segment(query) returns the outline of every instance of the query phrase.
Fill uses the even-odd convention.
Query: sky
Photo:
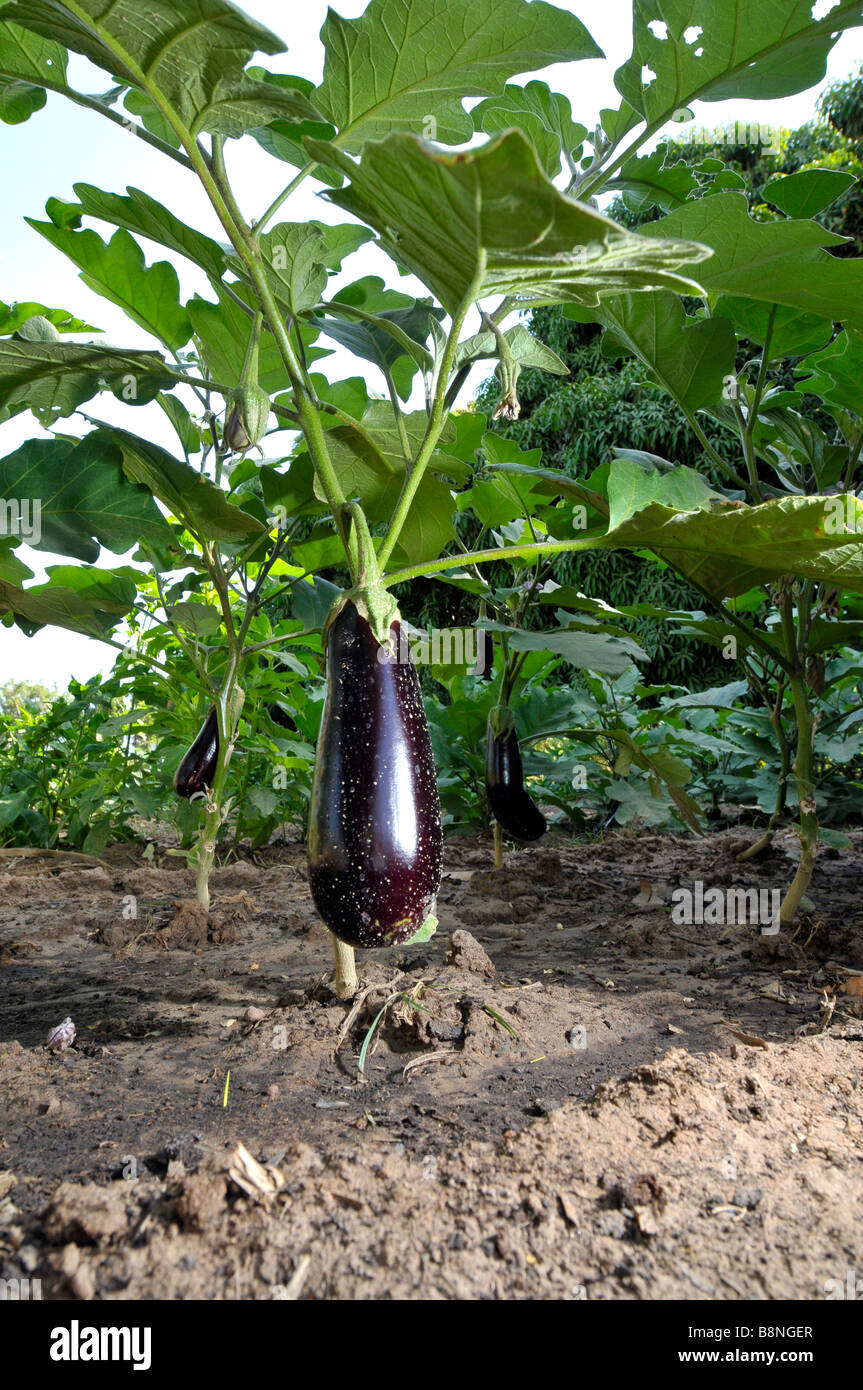
[[[225,237],[195,177],[117,126],[51,94],[46,107],[23,125],[0,125],[0,167],[5,195],[0,206],[0,300],[37,302],[64,309],[104,331],[103,341],[126,347],[153,347],[152,340],[120,311],[82,284],[77,269],[22,219],[42,219],[48,197],[74,200],[73,183],[85,181],[116,192],[131,184],[151,193],[187,222],[223,241]],[[571,99],[574,117],[591,129],[602,106],[619,106],[612,75],[631,51],[631,0],[558,0],[558,7],[578,15],[607,58],[553,67],[515,79],[523,84],[537,75]],[[64,689],[70,678],[85,679],[114,665],[115,649],[54,627],[27,638],[16,628],[0,628],[0,680],[34,680]],[[271,70],[298,73],[319,82],[323,66],[323,48],[318,37],[327,9],[326,0],[308,0],[286,7],[282,0],[247,0],[243,9],[289,42],[288,52],[265,60]],[[258,216],[291,177],[291,167],[267,157],[251,139],[227,145],[228,170],[240,204],[248,216]],[[819,87],[790,98],[769,102],[735,101],[695,104],[695,124],[711,128],[736,120],[793,128],[812,118]],[[175,436],[157,404],[132,410],[106,395],[98,403],[98,416],[130,428],[177,452]],[[344,222],[346,215],[320,198],[320,187],[307,180],[281,214],[283,220]],[[863,58],[863,31],[853,30],[840,37],[831,54],[825,83],[848,74]],[[214,298],[205,278],[189,263],[145,241],[148,262],[170,259],[176,264],[183,299],[196,292]],[[28,412],[0,426],[0,461],[27,439],[43,433]],[[85,60],[73,57],[68,80],[84,92],[106,91],[111,80]],[[365,248],[351,258],[349,279],[368,274],[387,275],[387,260],[373,248]],[[65,559],[22,547],[18,553],[41,580],[46,566]],[[339,350],[315,367],[334,377],[357,373]],[[335,8],[348,19],[363,13],[367,0],[335,0]],[[86,433],[85,423],[73,417],[60,425],[67,432]],[[268,458],[279,457],[278,440],[288,441],[284,434],[267,440]],[[110,566],[125,562],[104,549],[98,564]],[[397,288],[419,292],[417,284],[400,278]],[[816,17],[830,8],[829,0],[817,0]],[[113,229],[89,221],[106,239]],[[382,384],[369,375],[370,390],[379,392]]]

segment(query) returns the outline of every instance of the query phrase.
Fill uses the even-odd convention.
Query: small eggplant
[[[189,798],[213,786],[219,751],[219,737],[217,711],[213,705],[195,740],[183,758],[175,774],[173,785],[174,791],[180,797]]]
[[[429,732],[415,665],[398,661],[400,622],[396,608],[388,621],[373,620],[378,631],[389,636],[387,644],[380,643],[366,614],[350,599],[337,603],[325,629],[327,692],[317,749],[311,800],[308,848],[310,883],[315,906],[332,933],[345,944],[363,948],[395,946],[432,924],[442,865],[442,833],[439,797]]]
[[[513,838],[524,841],[536,841],[546,832],[547,824],[546,819],[525,788],[522,761],[512,711],[505,707],[499,706],[491,711],[488,727],[485,776],[487,797],[492,814],[504,831]]]

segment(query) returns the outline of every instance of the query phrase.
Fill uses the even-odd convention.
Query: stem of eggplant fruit
[[[503,856],[502,833],[500,824],[495,820],[493,826],[494,858],[494,868],[499,869],[503,867]]]

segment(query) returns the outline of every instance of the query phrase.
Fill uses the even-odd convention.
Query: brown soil
[[[301,846],[283,845],[215,871],[210,915],[194,906],[191,875],[169,856],[145,864],[139,848],[117,848],[98,867],[65,860],[3,860],[0,878],[0,1278],[41,1278],[43,1298],[612,1299],[822,1299],[863,1273],[863,1152],[861,1148],[863,1005],[847,967],[863,971],[863,835],[850,853],[823,855],[811,893],[818,909],[796,932],[762,936],[756,928],[673,924],[667,898],[677,885],[782,887],[791,869],[781,850],[740,865],[741,834],[694,839],[619,835],[588,847],[561,840],[511,854],[495,873],[487,841],[449,844],[437,935],[426,945],[360,959],[363,992],[351,1010],[329,991],[330,943],[310,904]],[[45,1050],[47,1033],[69,1015],[78,1031],[71,1050]],[[364,1039],[383,1006],[385,1010],[358,1073]]]

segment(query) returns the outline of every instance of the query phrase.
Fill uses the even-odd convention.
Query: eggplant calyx
[[[349,602],[353,603],[359,615],[366,620],[378,645],[383,648],[389,646],[392,623],[401,621],[397,603],[393,595],[378,582],[358,586],[342,594],[335,602],[327,618],[323,631],[324,645],[330,627]]]
[[[515,726],[515,718],[512,709],[507,706],[499,705],[492,708],[489,713],[489,726],[494,737],[499,738],[505,737],[513,731]]]

